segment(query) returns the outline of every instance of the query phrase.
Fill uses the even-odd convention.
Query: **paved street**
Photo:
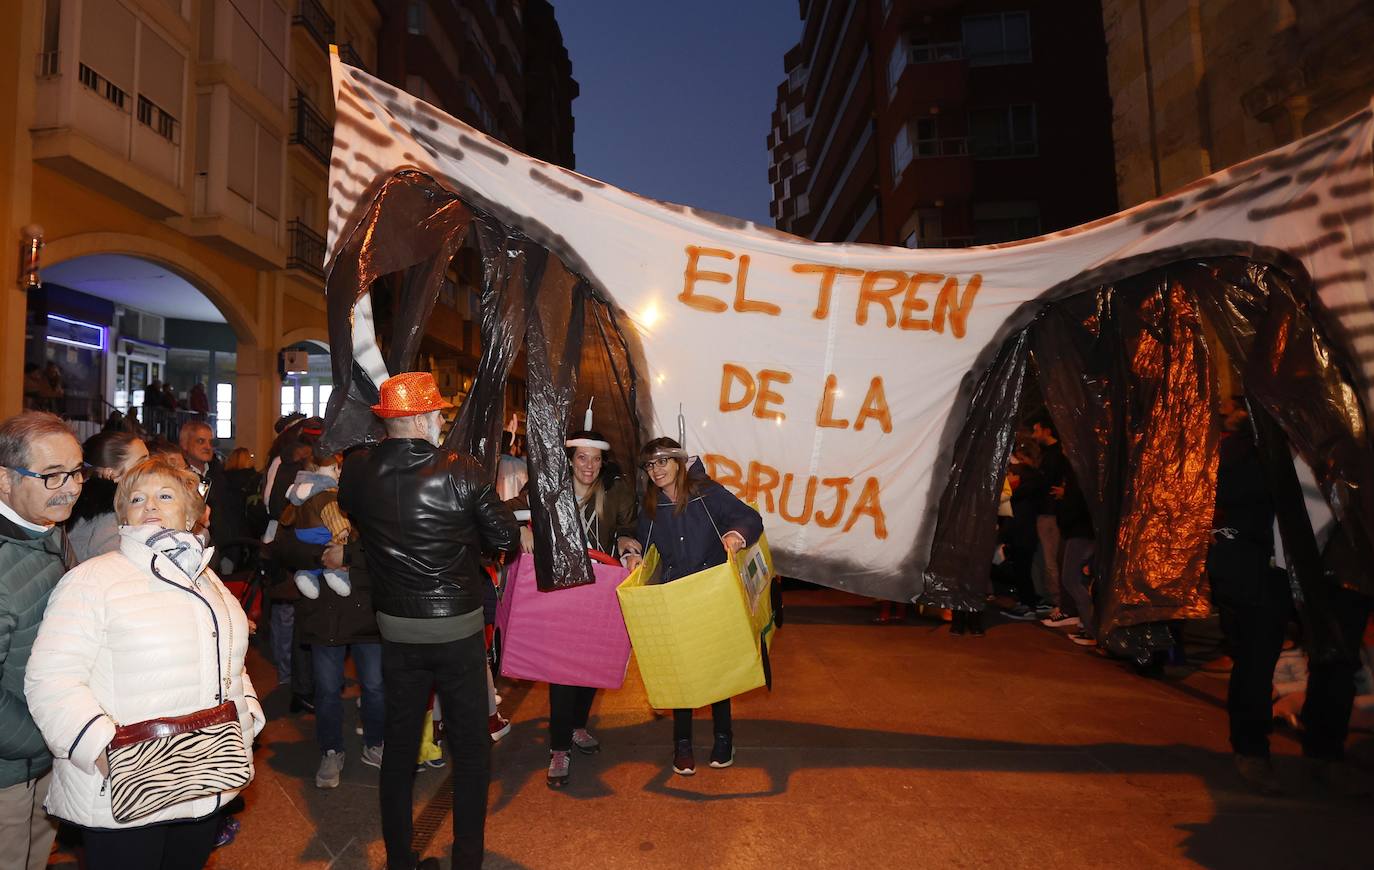
[[[543,685],[503,685],[513,732],[496,747],[487,834],[489,868],[904,867],[1368,867],[1371,804],[1325,800],[1302,791],[1296,740],[1277,737],[1279,774],[1299,797],[1263,800],[1239,789],[1232,775],[1221,702],[1225,679],[1179,669],[1165,681],[1145,680],[1037,625],[993,621],[986,639],[953,637],[934,620],[875,627],[866,601],[830,591],[799,591],[788,595],[787,623],[774,645],[775,692],[754,692],[736,702],[737,764],[725,771],[707,769],[702,748],[696,777],[675,777],[670,770],[670,722],[653,718],[632,665],[625,689],[599,698],[592,725],[606,749],[597,757],[575,757],[570,787],[559,793],[545,787],[547,696]],[[383,867],[377,810],[376,770],[360,764],[349,718],[350,758],[339,790],[314,788],[313,719],[285,715],[286,696],[279,690],[270,696],[268,726],[238,840],[211,859],[217,870],[274,867]],[[416,805],[424,853],[447,859],[452,832],[446,810],[446,770],[419,774]],[[1352,752],[1365,771],[1374,770],[1374,739],[1362,734]],[[260,658],[253,675],[266,692],[274,680]],[[697,719],[697,745],[709,744],[709,719]]]

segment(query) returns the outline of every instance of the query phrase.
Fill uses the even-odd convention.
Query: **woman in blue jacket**
[[[656,546],[660,561],[659,582],[667,583],[721,564],[738,550],[756,543],[764,530],[760,515],[708,476],[699,460],[689,463],[687,453],[676,441],[662,437],[646,443],[640,453],[640,461],[648,479],[636,534],[644,549]],[[709,766],[724,769],[734,761],[730,698],[712,704],[715,737]],[[692,709],[678,709],[674,711],[674,772],[687,777],[695,772],[692,738]]]

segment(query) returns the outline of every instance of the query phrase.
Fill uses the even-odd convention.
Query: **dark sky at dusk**
[[[797,0],[693,0],[687,4],[657,0],[553,0],[581,93],[574,102],[576,166],[579,172],[646,195],[770,224],[767,137],[777,86],[784,78],[782,56],[801,36]]]

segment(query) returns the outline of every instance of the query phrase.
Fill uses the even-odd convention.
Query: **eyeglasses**
[[[674,460],[670,457],[659,457],[645,461],[641,464],[641,468],[647,472],[653,469],[658,469],[665,468],[669,462]]]
[[[84,464],[76,469],[68,471],[59,471],[41,474],[24,468],[15,467],[11,469],[22,476],[42,480],[47,490],[57,490],[65,486],[70,479],[75,478],[79,484],[84,484],[93,474],[91,466]]]

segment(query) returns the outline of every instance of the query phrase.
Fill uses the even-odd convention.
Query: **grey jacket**
[[[51,768],[52,758],[41,734],[30,714],[24,691],[25,670],[51,593],[66,571],[61,529],[57,526],[37,538],[0,515],[0,788],[13,786],[41,776]]]

